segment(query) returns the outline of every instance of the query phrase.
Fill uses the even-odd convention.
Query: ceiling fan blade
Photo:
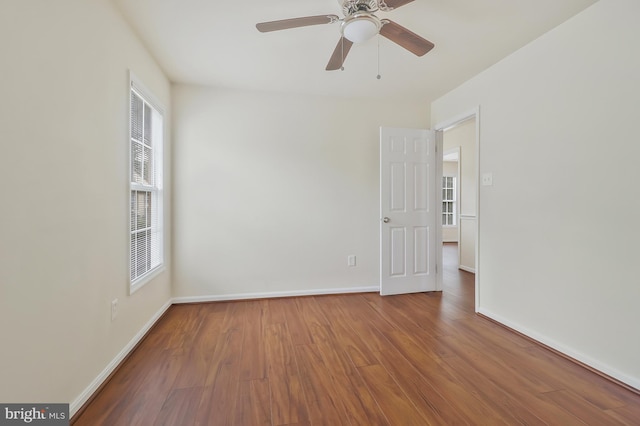
[[[396,9],[404,5],[414,1],[415,0],[385,0],[384,2],[389,9]]]
[[[341,69],[343,65],[345,59],[353,43],[344,37],[341,37],[327,65],[326,70],[329,71]]]
[[[380,34],[388,39],[413,53],[418,56],[422,56],[434,48],[435,45],[431,42],[414,33],[402,26],[392,21],[384,20],[384,24],[380,30]]]
[[[260,23],[256,24],[256,28],[261,32],[268,32],[282,30],[286,29],[331,23],[340,19],[337,15],[320,15],[314,16],[296,18],[274,21]]]

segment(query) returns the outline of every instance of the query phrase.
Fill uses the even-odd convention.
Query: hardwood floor
[[[603,378],[473,313],[473,275],[456,269],[456,246],[445,245],[444,292],[382,297],[373,293],[172,306],[86,409],[74,419],[76,425],[442,425],[600,425],[640,425],[640,396]]]

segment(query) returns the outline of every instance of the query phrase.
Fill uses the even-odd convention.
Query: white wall
[[[379,125],[426,128],[429,117],[428,105],[349,100],[320,97],[283,95],[177,85],[173,87],[175,190],[175,295],[181,297],[223,298],[238,295],[249,297],[284,293],[295,294],[319,290],[333,291],[370,289],[379,285]],[[347,267],[347,255],[357,255],[357,267]]]
[[[443,176],[450,176],[457,177],[458,171],[458,162],[456,161],[444,161],[443,164]]]
[[[636,125],[640,112],[640,58],[638,54],[640,3],[636,0],[602,0],[591,7],[469,81],[432,104],[432,123],[439,123],[480,105],[480,172],[493,172],[493,187],[481,187],[480,200],[479,261],[480,311],[524,332],[640,389],[640,308],[640,286],[636,269],[640,223],[637,219],[640,203],[638,195],[640,146]],[[611,223],[624,224],[617,232],[611,232]]]
[[[170,107],[170,87],[166,78],[109,2],[102,0],[3,0],[0,11],[0,192],[2,199],[0,214],[0,333],[2,337],[0,356],[0,402],[75,402],[116,356],[170,298],[170,269],[132,296],[128,297],[128,68],[132,69],[166,106]],[[120,312],[115,322],[110,321],[110,300],[120,298]]]

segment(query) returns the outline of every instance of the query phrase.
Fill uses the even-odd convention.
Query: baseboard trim
[[[71,420],[72,425],[76,414],[80,414],[82,409],[109,379],[121,364],[144,338],[151,329],[172,304],[174,302],[170,300],[163,305],[143,327],[116,356],[79,396],[71,403],[69,408]]]
[[[119,353],[112,360],[105,368],[70,405],[70,424],[73,424],[89,402],[109,380],[123,362],[139,344],[151,329],[172,304],[224,301],[270,298],[337,294],[379,292],[379,285],[369,287],[361,287],[291,291],[256,293],[245,293],[225,295],[215,295],[172,298],[156,312],[153,316]]]
[[[254,299],[293,297],[324,295],[355,293],[359,293],[380,292],[379,286],[371,286],[369,287],[359,287],[341,288],[319,289],[271,292],[249,293],[245,293],[218,295],[208,295],[198,296],[176,297],[173,300],[173,304],[214,302],[219,301],[249,300]]]
[[[622,373],[611,367],[593,359],[587,356],[542,335],[512,322],[483,308],[479,308],[477,314],[484,318],[520,335],[530,341],[545,348],[558,355],[597,374],[606,379],[623,387],[628,390],[640,395],[640,379],[632,377]]]

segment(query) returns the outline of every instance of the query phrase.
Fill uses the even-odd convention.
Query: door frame
[[[452,118],[436,124],[433,128],[436,133],[436,140],[438,148],[438,153],[443,153],[443,136],[445,131],[471,118],[475,118],[475,122],[476,186],[476,213],[475,232],[476,236],[475,245],[475,310],[477,314],[480,304],[480,262],[480,223],[481,217],[480,213],[481,209],[480,198],[480,132],[480,106],[478,105],[472,109],[452,117]],[[438,191],[439,197],[438,206],[439,212],[437,219],[441,225],[437,227],[438,236],[436,241],[437,245],[437,262],[441,271],[442,269],[442,211],[441,191]],[[438,154],[436,160],[436,181],[441,183],[442,177],[442,154]],[[438,276],[438,288],[442,289],[442,272]]]

